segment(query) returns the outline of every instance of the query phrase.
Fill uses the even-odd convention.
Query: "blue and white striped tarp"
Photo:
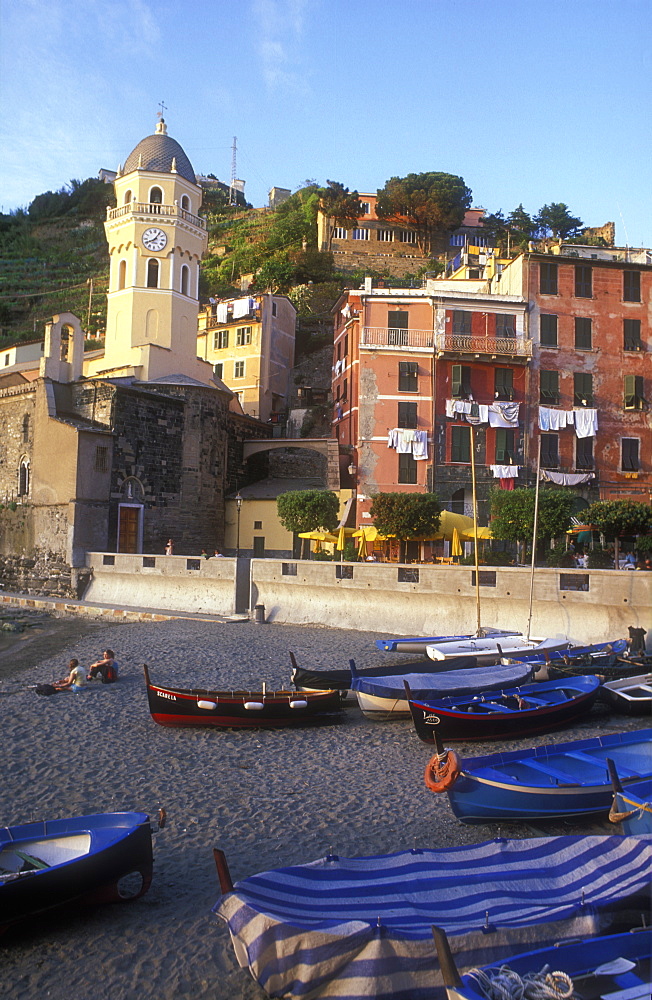
[[[391,855],[348,859],[331,856],[311,863],[269,871],[243,879],[212,908],[228,924],[237,959],[271,997],[310,999],[316,998],[418,1000],[435,997],[437,961],[431,931],[433,923],[444,928],[451,939],[461,968],[506,957],[530,940],[540,947],[579,933],[592,934],[598,929],[598,917],[633,896],[647,897],[652,866],[652,837],[571,836],[520,840],[499,839],[457,848],[403,852]]]

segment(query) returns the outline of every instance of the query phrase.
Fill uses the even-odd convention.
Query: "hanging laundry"
[[[498,427],[505,428],[518,426],[519,412],[520,403],[508,402],[494,402],[488,406],[489,414],[489,425],[493,427]]]
[[[574,409],[573,413],[577,438],[584,438],[597,436],[598,424],[597,409],[583,409]]]
[[[472,412],[465,417],[468,423],[474,426],[483,423],[487,423],[489,418],[489,408],[487,404],[472,404]]]
[[[447,417],[452,419],[455,415],[454,406],[454,400],[450,399],[446,399],[445,404],[445,412]]]
[[[411,453],[413,448],[415,431],[412,429],[399,428],[397,431],[398,436],[396,448],[398,454],[407,454]]]
[[[398,429],[395,428],[388,431],[387,447],[396,449],[398,440]]]
[[[427,448],[428,437],[426,431],[414,430],[414,440],[412,450],[412,455],[415,460],[426,460],[428,457],[428,446]]]
[[[490,468],[494,477],[502,479],[507,478],[515,478],[518,476],[520,467],[515,465],[490,465]]]
[[[253,301],[250,297],[234,300],[233,305],[233,319],[238,319],[248,315],[252,311],[253,305]]]
[[[543,431],[554,431],[566,428],[567,425],[573,423],[571,412],[552,408],[543,407],[539,406],[539,428]]]
[[[225,302],[219,302],[217,305],[216,314],[216,318],[218,323],[226,323],[228,320],[228,304]]]
[[[514,478],[501,478],[499,481],[499,488],[503,490],[515,490],[515,482]]]
[[[550,471],[541,469],[539,479],[552,482],[558,485],[569,486],[576,486],[587,482],[594,478],[595,474],[592,472],[581,474],[569,474]]]

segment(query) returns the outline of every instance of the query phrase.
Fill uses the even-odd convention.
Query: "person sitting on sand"
[[[96,678],[99,674],[103,683],[111,683],[118,680],[118,674],[117,665],[114,652],[110,649],[106,649],[103,654],[103,658],[90,666],[87,680],[91,681]]]
[[[67,677],[54,683],[53,687],[58,691],[69,689],[75,692],[79,692],[85,683],[85,674],[77,659],[74,658],[69,661],[69,672]]]

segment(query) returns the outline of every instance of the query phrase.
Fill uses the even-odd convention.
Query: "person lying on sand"
[[[53,687],[58,691],[62,690],[69,689],[75,692],[79,692],[85,683],[85,673],[78,660],[74,658],[69,661],[69,672],[67,677],[54,683]]]
[[[111,683],[118,680],[118,676],[117,665],[114,652],[110,649],[106,649],[103,654],[103,658],[97,661],[90,666],[87,680],[91,681],[96,678],[99,674],[103,683]]]

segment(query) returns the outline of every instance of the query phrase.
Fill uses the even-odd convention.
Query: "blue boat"
[[[360,707],[365,716],[377,720],[410,718],[410,710],[405,691],[405,681],[409,686],[413,699],[436,699],[457,695],[461,696],[516,686],[531,679],[532,671],[528,664],[477,666],[432,672],[413,672],[408,669],[397,667],[395,673],[382,676],[370,676],[357,670],[355,662],[351,659],[351,689],[356,695]]]
[[[426,767],[426,783],[434,792],[446,791],[454,813],[462,822],[474,823],[586,815],[608,812],[612,801],[612,789],[606,758],[613,758],[624,787],[652,776],[652,728],[632,732],[609,734],[587,739],[462,759],[450,750],[435,755]],[[442,773],[456,775],[442,788]]]
[[[652,932],[644,926],[624,933],[583,938],[577,941],[556,943],[553,947],[512,955],[498,961],[492,955],[490,964],[475,968],[460,976],[446,933],[441,928],[433,927],[433,934],[448,1000],[484,1000],[502,985],[515,996],[531,990],[538,996],[568,996],[570,991],[588,1000],[608,996],[615,1000],[648,1000],[650,993],[650,961],[652,957]]]
[[[583,668],[586,673],[592,666],[609,665],[618,656],[622,655],[627,650],[628,642],[625,638],[608,642],[585,645],[569,645],[568,648],[548,651],[543,655],[535,650],[531,652],[517,653],[509,653],[503,658],[503,662],[528,662],[533,664],[542,665],[549,663],[560,666],[573,666],[577,668]]]
[[[607,757],[607,761],[613,792],[613,800],[609,815],[610,822],[620,823],[625,834],[630,835],[652,834],[652,778],[648,778],[641,781],[635,781],[623,788],[614,760]]]
[[[543,682],[470,695],[449,697],[441,700],[422,700],[413,698],[408,689],[409,705],[417,736],[425,743],[434,744],[437,734],[442,741],[512,739],[544,733],[569,725],[588,712],[598,696],[600,682],[596,676],[579,677]]]
[[[491,949],[494,957],[610,930],[624,917],[622,911],[647,911],[649,904],[649,873],[652,868],[652,839],[613,836],[499,839],[482,843],[435,850],[416,850],[372,857],[342,858],[332,854],[311,863],[282,868],[247,877],[233,886],[221,851],[215,851],[223,894],[212,909],[228,926],[237,959],[269,996],[289,998],[374,998],[378,1000],[431,1000],[437,964],[431,929],[435,922],[453,936],[465,966],[475,964]]]
[[[139,812],[116,812],[36,822],[0,829],[0,928],[5,928],[19,921],[64,905],[84,905],[138,898],[147,892],[152,878],[152,825],[147,814]],[[161,809],[157,828],[164,826],[165,814]]]

